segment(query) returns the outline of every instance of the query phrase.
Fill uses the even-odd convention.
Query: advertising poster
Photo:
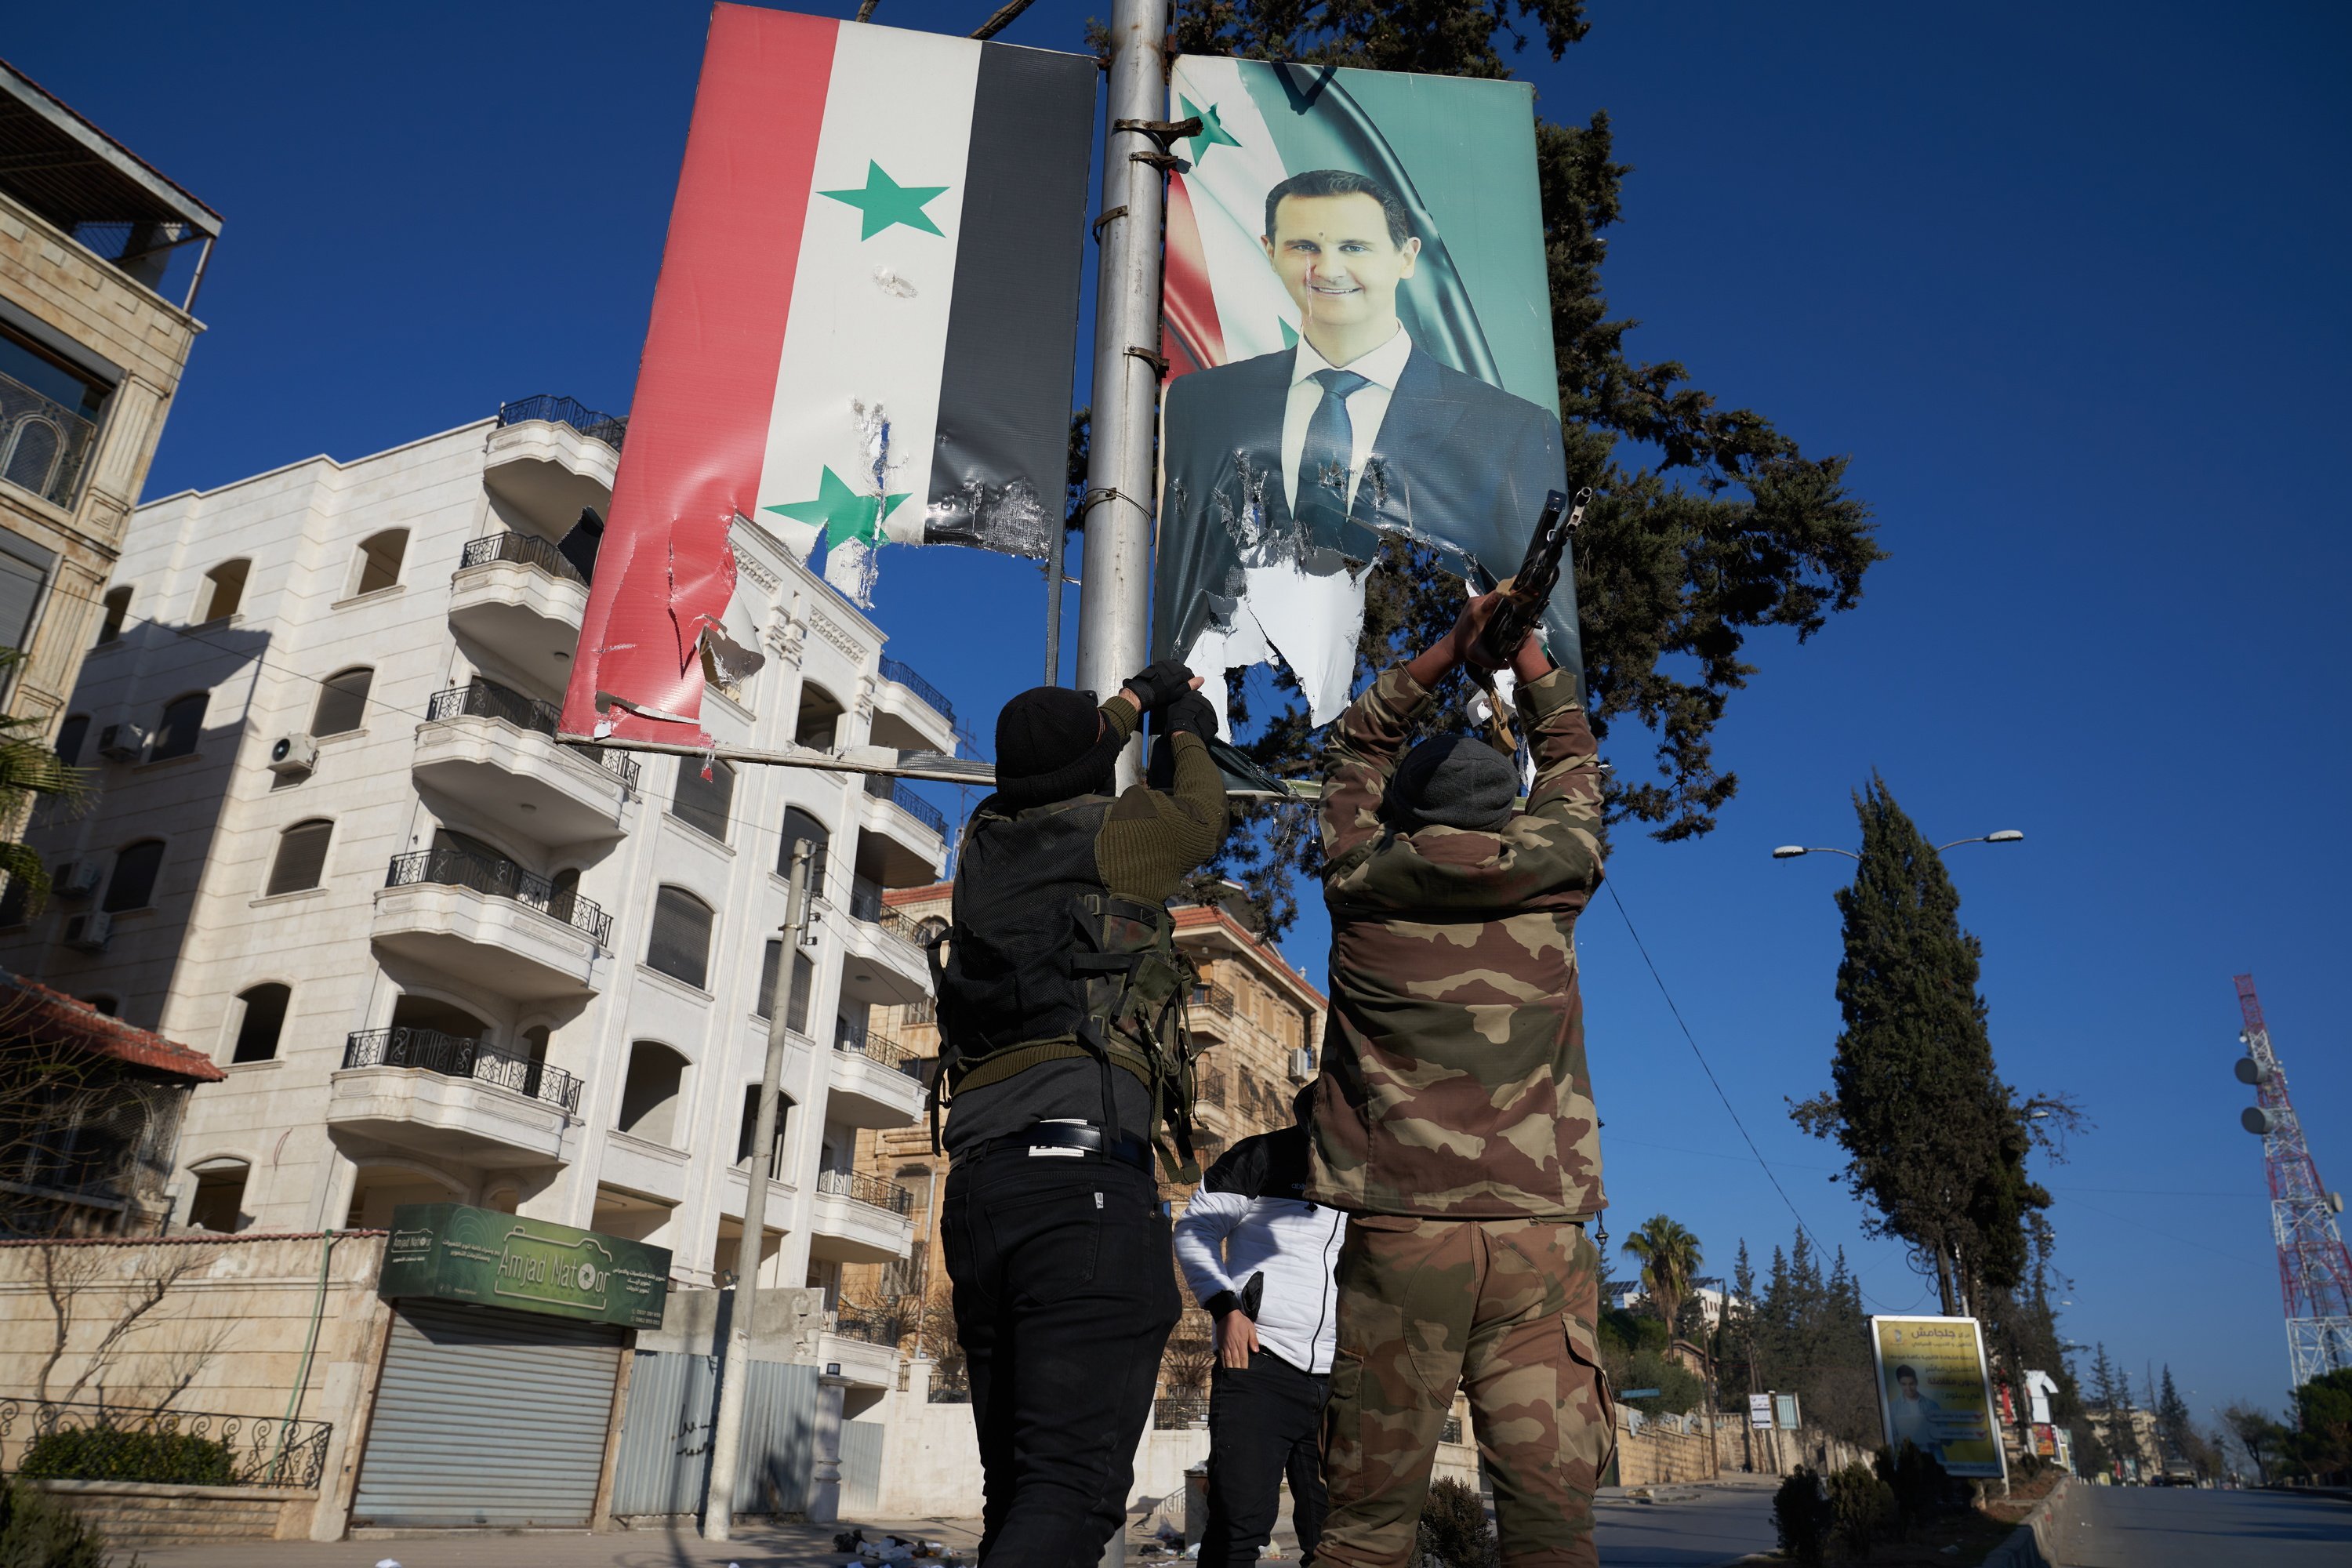
[[[430,1298],[633,1327],[659,1327],[664,1320],[671,1253],[667,1249],[617,1237],[451,1203],[397,1205],[378,1284],[383,1299]]]
[[[1884,1426],[1889,1447],[1897,1450],[1907,1440],[1938,1459],[1951,1475],[1966,1478],[2004,1478],[2005,1465],[1978,1321],[1972,1318],[1906,1317],[1870,1318]]]
[[[953,542],[1038,555],[1062,515],[1096,72],[1092,58],[725,4],[715,6],[625,439],[562,724],[566,731],[698,743],[705,649],[724,668],[744,657],[721,629],[736,582],[729,533],[744,518],[821,565],[827,582],[865,605],[886,543]]]
[[[1479,588],[1516,572],[1548,492],[1565,486],[1529,85],[1183,56],[1171,72],[1170,118],[1201,120],[1200,132],[1177,142],[1168,206],[1162,340],[1171,375],[1163,403],[1162,486],[1154,605],[1154,648],[1209,673],[1279,658],[1300,680],[1318,724],[1346,706],[1363,610],[1362,574],[1386,532],[1426,542]],[[1564,569],[1542,632],[1557,663],[1580,672],[1572,569]]]

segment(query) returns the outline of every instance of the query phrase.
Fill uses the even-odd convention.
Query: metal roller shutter
[[[401,1303],[394,1317],[352,1516],[355,1524],[412,1527],[586,1527],[590,1522],[618,1373],[622,1330],[559,1319],[419,1301]]]

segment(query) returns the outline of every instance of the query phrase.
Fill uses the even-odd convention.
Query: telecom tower
[[[2295,1388],[2313,1378],[2352,1364],[2352,1259],[2337,1226],[2344,1199],[2324,1188],[2290,1100],[2285,1075],[2271,1043],[2251,974],[2234,977],[2245,1026],[2241,1037],[2248,1054],[2236,1064],[2236,1077],[2258,1090],[2258,1104],[2244,1110],[2241,1124],[2263,1139],[2293,1380]]]

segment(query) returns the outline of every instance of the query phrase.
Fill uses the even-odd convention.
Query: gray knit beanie
[[[1518,775],[1512,762],[1479,738],[1454,733],[1434,737],[1415,746],[1398,767],[1388,795],[1391,816],[1406,829],[1430,824],[1487,831],[1500,828],[1512,815],[1518,793]]]

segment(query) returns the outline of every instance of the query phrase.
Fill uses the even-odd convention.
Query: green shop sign
[[[379,1295],[384,1299],[425,1297],[640,1328],[658,1328],[663,1321],[671,1254],[664,1248],[611,1236],[457,1204],[399,1205],[380,1279]]]

